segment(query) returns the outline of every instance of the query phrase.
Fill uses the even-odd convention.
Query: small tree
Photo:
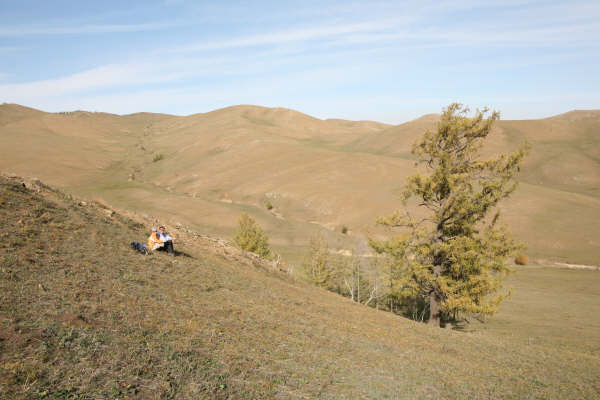
[[[378,242],[373,240],[369,241],[371,245],[381,259],[381,264],[383,265],[382,282],[381,288],[385,295],[384,305],[386,309],[393,313],[400,314],[415,320],[423,321],[428,305],[425,297],[414,280],[408,257],[408,243],[406,235],[401,235],[391,240]]]
[[[321,232],[318,232],[310,238],[309,253],[305,263],[305,265],[310,275],[310,278],[313,283],[319,286],[329,288],[331,284],[331,269],[328,243],[325,239]]]
[[[234,238],[234,240],[238,247],[243,250],[257,254],[265,258],[269,258],[271,255],[271,251],[268,242],[268,236],[256,222],[255,220],[246,213],[243,213],[238,220],[239,225],[238,230]]]
[[[509,196],[517,187],[515,176],[526,153],[527,144],[514,153],[483,161],[478,154],[499,115],[496,111],[486,118],[488,110],[477,111],[473,118],[467,117],[468,109],[459,104],[451,104],[443,113],[435,132],[427,131],[413,146],[413,153],[429,172],[425,177],[418,173],[409,178],[403,197],[404,203],[415,196],[426,216],[417,220],[407,211],[401,213],[397,211],[388,217],[378,218],[378,223],[391,227],[409,228],[405,240],[394,239],[386,242],[371,241],[377,251],[407,258],[411,279],[421,296],[428,300],[430,324],[440,325],[442,319],[456,318],[460,313],[482,316],[493,314],[507,294],[495,294],[501,287],[502,279],[510,270],[505,262],[519,247],[505,229],[497,226],[499,212],[490,218],[490,214],[499,201]]]

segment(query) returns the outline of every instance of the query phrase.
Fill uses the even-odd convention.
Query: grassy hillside
[[[0,110],[0,169],[23,175],[38,177],[78,195],[100,198],[119,207],[184,223],[204,232],[231,236],[240,212],[250,212],[269,233],[275,248],[293,258],[300,258],[310,236],[317,229],[326,228],[332,241],[342,248],[354,248],[367,232],[378,233],[374,223],[376,217],[390,212],[400,205],[397,198],[407,176],[414,172],[414,161],[410,153],[411,144],[426,129],[434,129],[438,115],[431,114],[405,124],[394,126],[366,121],[320,120],[289,109],[239,106],[183,117],[143,113],[124,116],[82,112],[51,114],[14,105],[1,105]],[[594,222],[600,219],[600,111],[575,111],[557,117],[530,121],[499,121],[485,151],[491,153],[512,151],[526,139],[533,145],[520,176],[523,185],[503,207],[506,221],[519,239],[529,244],[528,254],[534,258],[586,264],[600,264],[600,227]],[[342,226],[350,228],[351,236],[338,234]],[[265,210],[267,200],[275,207],[272,211]]]
[[[134,221],[95,202],[81,203],[40,183],[0,178],[0,218],[4,222],[0,251],[0,397],[13,399],[176,398],[332,398],[458,399],[557,398],[590,399],[600,396],[597,377],[600,372],[600,274],[596,271],[578,271],[523,269],[512,279],[518,293],[490,325],[471,324],[460,331],[432,328],[360,305],[323,290],[294,281],[289,276],[218,241],[197,237],[184,230],[177,231],[179,253],[175,259],[162,254],[142,257],[127,246],[131,240],[143,241],[150,224]]]

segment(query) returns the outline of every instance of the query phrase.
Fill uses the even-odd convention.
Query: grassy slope
[[[502,314],[483,330],[478,324],[469,325],[470,333],[430,328],[396,316],[360,306],[344,298],[295,281],[232,249],[180,232],[179,256],[174,259],[160,253],[146,258],[128,249],[130,240],[144,240],[148,228],[119,214],[108,216],[102,205],[93,202],[82,206],[61,193],[37,184],[24,189],[19,180],[0,179],[0,219],[4,222],[0,252],[0,397],[5,398],[346,398],[486,398],[597,398],[600,393],[597,377],[600,372],[599,274],[594,271],[546,271],[543,282],[526,276],[535,270],[525,269],[513,278],[519,290]],[[559,281],[559,302],[548,296]],[[580,336],[578,340],[565,340],[564,334]]]
[[[427,128],[434,128],[438,116],[432,114],[399,126],[374,123],[317,119],[291,110],[240,106],[184,117],[150,114],[122,116],[94,113],[49,114],[17,106],[0,105],[0,169],[28,176],[36,176],[82,196],[99,197],[122,208],[170,218],[218,235],[231,235],[241,211],[250,212],[271,235],[273,244],[283,252],[297,257],[316,228],[313,221],[334,231],[344,225],[356,234],[377,231],[373,226],[376,216],[390,212],[400,204],[396,199],[406,177],[415,170],[409,153],[412,142]],[[489,152],[511,151],[526,137],[533,147],[521,174],[523,185],[504,207],[504,214],[515,235],[528,244],[530,257],[600,265],[600,228],[593,222],[600,219],[600,142],[600,112],[570,112],[553,118],[531,121],[500,121],[488,147]],[[333,238],[342,247],[353,247],[353,241],[332,233]],[[267,199],[275,206],[275,210],[285,221],[263,209]],[[158,154],[164,156],[160,161],[152,162]]]

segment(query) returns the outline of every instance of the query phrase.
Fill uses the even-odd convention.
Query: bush
[[[238,220],[239,225],[237,233],[234,237],[234,241],[240,249],[257,254],[265,258],[270,258],[271,252],[268,242],[268,235],[263,231],[261,227],[256,224],[255,220],[246,213],[243,213]]]
[[[329,248],[328,243],[325,239],[322,233],[319,231],[310,238],[310,249],[306,259],[305,258],[304,266],[308,273],[312,282],[319,286],[327,288],[329,285],[329,281],[331,277],[331,270]]]
[[[347,226],[343,225],[341,229],[341,233],[346,234],[347,234],[348,230]]]
[[[272,210],[273,209],[273,205],[268,199],[265,203],[265,207],[269,210]]]
[[[526,255],[520,254],[514,259],[515,264],[520,265],[527,265],[528,263],[528,258]]]
[[[160,154],[156,154],[153,159],[153,162],[157,162],[163,159],[164,159],[164,157],[162,153],[158,153]]]

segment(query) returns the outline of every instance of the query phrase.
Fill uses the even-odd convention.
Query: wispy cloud
[[[223,78],[229,76],[246,76],[271,74],[270,82],[276,81],[277,72],[282,66],[298,63],[302,60],[292,53],[285,57],[278,57],[282,52],[278,49],[271,51],[257,52],[254,56],[245,58],[245,62],[240,64],[239,57],[232,55],[225,55],[218,57],[192,57],[182,56],[174,58],[146,58],[145,61],[105,65],[63,77],[52,79],[21,83],[12,83],[0,84],[0,98],[26,103],[38,97],[57,97],[93,91],[99,91],[112,89],[121,90],[142,85],[153,85],[193,78],[210,81],[210,77],[219,76]],[[312,71],[313,75],[320,68],[316,68]]]
[[[133,85],[143,83],[148,83],[150,66],[139,66],[132,64],[123,64],[121,65],[109,65],[96,68],[79,73],[55,79],[13,84],[0,84],[0,97],[5,98],[14,97],[18,99],[32,99],[36,97],[59,96],[86,90],[111,87],[118,85]]]
[[[14,37],[38,35],[62,35],[85,34],[120,33],[142,31],[148,31],[166,29],[176,25],[173,23],[165,23],[155,22],[157,23],[135,24],[118,24],[96,25],[62,26],[8,26],[0,27],[0,37]]]
[[[553,46],[561,44],[575,44],[579,45],[593,44],[600,40],[600,26],[596,21],[589,19],[583,22],[563,21],[562,25],[532,20],[525,24],[518,24],[512,21],[473,21],[469,23],[445,26],[421,23],[416,15],[407,15],[399,18],[384,18],[346,24],[336,24],[335,21],[323,22],[316,26],[307,26],[284,30],[275,30],[253,35],[242,35],[225,39],[212,39],[190,44],[176,45],[162,49],[157,49],[156,53],[179,54],[199,53],[207,51],[225,51],[229,49],[276,46],[294,43],[307,43],[319,47],[327,45],[336,46],[363,45],[375,44],[380,46],[386,44],[405,45],[410,48],[420,47],[502,45],[518,47],[532,46]],[[548,16],[548,21],[554,20]]]
[[[190,45],[177,46],[167,50],[167,52],[180,53],[185,53],[219,49],[224,49],[238,47],[249,47],[265,45],[274,45],[293,42],[302,42],[326,38],[331,38],[350,34],[354,34],[364,32],[378,32],[398,25],[406,21],[406,19],[397,19],[380,20],[338,25],[333,23],[323,26],[298,28],[290,30],[274,31],[265,33],[209,42],[203,42]]]

